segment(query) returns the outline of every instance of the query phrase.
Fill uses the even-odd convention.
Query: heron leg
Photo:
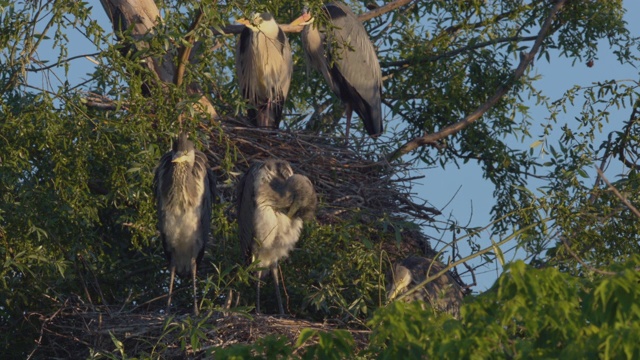
[[[166,313],[169,315],[172,298],[172,294],[174,281],[176,268],[174,263],[171,260],[170,271],[170,278],[169,293],[167,303]]]
[[[279,309],[280,315],[284,315],[284,311],[280,292],[279,280],[277,263],[275,263],[272,267],[272,274],[274,282],[276,294],[276,297]]]
[[[194,308],[194,312],[195,316],[199,316],[198,302],[197,304],[196,279],[196,272],[197,268],[196,259],[192,257],[191,260],[191,269],[193,285],[193,294]]]
[[[260,314],[260,291],[261,283],[262,271],[258,271],[257,273],[257,277],[256,296],[256,314]]]
[[[349,145],[348,144],[350,128],[352,113],[352,108],[350,104],[346,104],[346,111],[345,109],[346,115],[346,121],[345,140],[345,146]]]

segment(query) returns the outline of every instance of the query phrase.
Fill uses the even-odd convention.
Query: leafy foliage
[[[165,334],[180,334],[180,346],[223,358],[270,357],[334,358],[477,357],[638,358],[638,309],[639,223],[632,204],[638,204],[638,81],[613,80],[569,88],[557,101],[537,88],[535,64],[516,82],[512,74],[555,2],[545,1],[450,0],[408,3],[365,22],[377,49],[384,75],[384,104],[388,123],[386,135],[376,143],[356,138],[354,147],[366,158],[376,158],[425,133],[434,133],[472,113],[504,85],[512,85],[510,92],[470,126],[402,158],[416,168],[479,163],[485,179],[495,186],[490,236],[513,241],[540,270],[518,262],[509,265],[492,289],[467,302],[459,322],[419,304],[394,303],[385,307],[383,276],[391,249],[406,254],[400,229],[415,219],[397,219],[398,209],[389,209],[387,214],[358,214],[335,223],[319,222],[306,227],[298,248],[283,265],[290,312],[309,319],[339,321],[359,329],[373,329],[366,349],[356,349],[351,333],[303,331],[295,346],[278,337],[225,349],[202,350],[209,323],[190,319],[167,327]],[[0,1],[0,323],[2,347],[21,359],[31,354],[47,317],[65,304],[78,302],[95,306],[117,305],[137,311],[156,312],[158,305],[148,300],[164,295],[168,279],[155,230],[155,212],[151,190],[153,167],[181,127],[195,135],[200,148],[206,147],[213,129],[219,125],[196,107],[203,93],[222,117],[238,115],[247,108],[238,92],[233,73],[235,38],[218,31],[232,19],[257,11],[270,10],[282,24],[298,16],[303,5],[289,0],[236,2],[186,1],[160,3],[162,19],[147,37],[134,37],[132,28],[113,30],[102,9],[89,2]],[[599,46],[609,47],[622,64],[637,64],[639,43],[626,27],[622,0],[612,1],[566,1],[537,55],[537,62],[565,57],[577,64],[597,60]],[[221,309],[229,292],[246,294],[236,311],[250,311],[252,295],[251,270],[239,265],[234,221],[224,203],[214,208],[214,243],[204,261],[208,276],[201,280],[205,309]],[[291,33],[296,69],[287,106],[287,129],[307,129],[325,135],[329,142],[341,139],[340,105],[318,74],[306,74],[297,34]],[[177,62],[180,46],[191,47],[190,36],[194,36],[193,55],[198,61],[188,62],[182,85],[164,81],[147,65],[151,58]],[[483,250],[482,231],[451,222],[423,224],[451,239],[464,232],[473,252],[492,262],[497,255]],[[245,157],[231,143],[215,168],[223,187],[234,187],[235,164]],[[91,356],[131,356],[129,343],[112,333],[114,353]],[[547,119],[531,119],[533,103],[547,109]],[[608,185],[592,171],[595,165],[616,181]],[[160,341],[153,352],[139,356],[159,357],[169,347]],[[619,109],[631,111],[625,122],[609,119]],[[188,293],[177,293],[176,306],[189,302]],[[361,2],[351,2],[356,12],[364,10]],[[200,10],[204,20],[191,27]],[[317,10],[322,2],[313,0],[308,6]],[[80,66],[88,57],[94,65]]]
[[[371,346],[376,358],[412,358],[431,357],[447,359],[472,358],[592,358],[596,356],[607,358],[633,358],[639,354],[640,348],[629,336],[637,330],[638,309],[630,304],[637,300],[639,258],[635,257],[617,268],[618,272],[614,276],[590,280],[580,279],[560,272],[555,268],[537,269],[529,268],[521,261],[510,264],[492,288],[463,306],[461,320],[450,319],[446,314],[435,315],[431,309],[424,310],[419,304],[405,304],[397,302],[386,308],[378,310],[370,322],[372,329]]]

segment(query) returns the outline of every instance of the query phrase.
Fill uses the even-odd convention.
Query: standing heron
[[[167,305],[167,314],[170,310],[175,272],[184,277],[191,273],[193,284],[194,314],[199,315],[196,293],[196,270],[203,256],[210,229],[210,220],[216,188],[215,174],[207,167],[207,159],[204,153],[196,150],[193,143],[189,141],[185,133],[181,133],[178,138],[173,144],[172,150],[163,155],[155,171],[154,186],[158,215],[158,226],[165,254],[170,265],[170,281]]]
[[[267,268],[271,270],[276,290],[276,297],[280,314],[285,314],[280,293],[277,263],[280,259],[286,258],[299,239],[303,225],[303,220],[311,220],[314,216],[317,203],[317,195],[311,182],[305,175],[295,174],[287,161],[269,159],[263,162],[255,162],[242,177],[238,185],[238,196],[237,201],[238,213],[239,236],[244,258],[247,264],[258,260],[260,268]],[[257,274],[256,305],[256,313],[260,313],[260,289],[263,270],[259,270]]]
[[[246,25],[240,36],[236,50],[236,73],[242,94],[248,101],[251,107],[248,111],[249,118],[256,126],[278,128],[282,116],[283,108],[289,89],[293,69],[291,48],[285,33],[281,30],[271,14],[267,13],[253,15],[251,20],[239,19],[238,22]]]
[[[330,23],[328,28],[314,23],[314,18],[306,7],[303,14],[290,25],[304,25],[302,33],[302,42],[308,63],[314,68],[321,73],[332,90],[341,100],[345,104],[347,121],[345,137],[348,141],[352,112],[356,112],[362,120],[365,128],[369,135],[374,138],[378,137],[383,131],[381,99],[382,78],[379,62],[374,48],[364,27],[353,12],[345,5],[339,2],[325,4],[322,9],[325,13]]]
[[[444,269],[445,267],[442,263],[422,257],[415,256],[411,256],[403,260],[394,264],[387,274],[387,299],[390,301],[414,288],[424,282],[427,278],[435,275]],[[407,302],[419,300],[427,302],[436,310],[446,312],[457,318],[459,317],[459,311],[464,294],[460,286],[456,281],[449,273],[445,273],[404,298],[403,300]]]

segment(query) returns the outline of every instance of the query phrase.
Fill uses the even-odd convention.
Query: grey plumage
[[[352,109],[360,116],[369,135],[374,138],[380,135],[383,130],[381,100],[382,79],[380,65],[374,48],[364,27],[355,14],[345,4],[337,2],[327,4],[322,8],[331,24],[328,29],[314,22],[312,15],[305,9],[302,16],[292,22],[291,25],[305,25],[302,34],[302,44],[309,64],[321,73],[334,93],[339,97],[346,107],[347,124],[346,137],[348,138]]]
[[[289,89],[293,68],[291,48],[285,33],[281,30],[271,14],[267,13],[253,15],[251,20],[241,19],[237,21],[246,25],[239,38],[236,49],[236,73],[242,94],[252,107],[248,111],[250,119],[256,126],[278,128]]]
[[[317,204],[317,195],[309,179],[305,176],[294,173],[288,162],[280,160],[269,159],[263,162],[255,162],[242,177],[238,185],[238,195],[237,199],[239,236],[241,246],[246,263],[258,261],[261,268],[266,268],[271,270],[276,290],[276,296],[280,313],[285,313],[280,295],[277,262],[287,256],[299,239],[303,225],[303,220],[309,220],[313,218]],[[264,273],[261,269],[258,273],[256,312],[260,313],[260,279]]]
[[[387,299],[390,301],[414,288],[427,279],[443,270],[445,266],[439,262],[422,257],[412,256],[396,263],[387,273]],[[457,318],[459,317],[459,312],[464,294],[460,286],[448,272],[430,282],[420,289],[405,297],[403,300],[407,302],[419,300],[427,302],[436,310],[446,312]]]
[[[175,272],[182,276],[191,274],[193,283],[194,313],[198,314],[196,291],[196,270],[203,256],[210,229],[210,221],[216,186],[215,176],[207,166],[207,158],[203,153],[195,149],[194,144],[188,140],[187,135],[182,133],[174,143],[171,150],[162,156],[156,169],[153,183],[158,215],[158,226],[165,254],[169,263],[171,274],[167,307],[168,312],[170,308]]]

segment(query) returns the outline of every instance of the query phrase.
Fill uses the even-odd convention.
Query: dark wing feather
[[[342,101],[349,104],[361,118],[369,135],[374,136],[381,135],[383,128],[382,119],[381,96],[382,81],[380,67],[375,50],[364,27],[353,12],[346,5],[339,3],[334,3],[325,5],[325,10],[330,18],[334,27],[331,35],[324,39],[329,42],[327,46],[327,55],[331,73],[337,87]],[[332,43],[341,48],[331,49]],[[350,44],[347,46],[340,46],[343,44]]]
[[[237,188],[237,206],[238,232],[241,248],[245,263],[251,263],[252,259],[252,250],[254,233],[253,228],[253,218],[255,211],[255,195],[254,184],[257,172],[261,170],[263,162],[254,162],[251,166],[240,179]]]
[[[248,69],[250,65],[246,63],[249,61],[248,57],[251,56],[250,51],[251,42],[251,38],[253,34],[252,30],[248,28],[244,28],[240,36],[237,54],[236,57],[236,69],[239,78],[242,78],[250,76]],[[241,91],[244,97],[248,99],[251,95],[248,86],[240,82]]]
[[[277,84],[278,89],[274,89],[277,93],[277,98],[272,101],[268,113],[269,119],[270,117],[269,125],[275,128],[278,128],[281,121],[285,102],[288,94],[288,90],[291,77],[292,69],[290,65],[292,60],[292,54],[290,45],[288,39],[280,27],[279,29],[277,39],[277,41],[273,43],[282,55],[283,59],[283,71],[281,75],[283,79],[281,83]]]
[[[199,229],[200,243],[200,248],[195,262],[199,265],[201,260],[202,259],[210,231],[211,225],[211,219],[213,196],[212,194],[215,192],[215,177],[211,178],[210,176],[214,176],[208,167],[208,161],[205,154],[199,151],[195,151],[195,162],[192,171],[192,176],[199,181],[203,181],[204,189],[202,204],[202,213],[200,219]]]
[[[172,163],[171,161],[173,152],[169,151],[162,156],[155,170],[153,182],[153,187],[156,204],[158,219],[157,227],[160,232],[160,236],[162,243],[166,259],[171,263],[171,252],[168,250],[165,236],[164,225],[164,218],[165,218],[163,188],[166,189],[170,186],[171,176],[167,176],[164,174],[170,174]],[[168,180],[169,184],[166,183]]]
[[[273,44],[278,48],[278,49],[283,56],[285,55],[285,51],[288,46],[289,48],[289,46],[288,40],[284,32],[280,27],[279,29],[277,39],[278,41]]]

